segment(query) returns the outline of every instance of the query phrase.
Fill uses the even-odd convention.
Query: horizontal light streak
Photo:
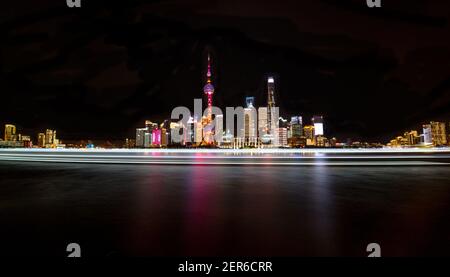
[[[445,159],[450,158],[450,155],[444,155],[434,156],[426,155],[428,156],[412,155],[399,156],[391,155],[369,156],[163,156],[121,155],[80,155],[62,154],[58,155],[52,154],[6,154],[0,153],[0,159],[3,157],[22,157],[27,158],[32,157],[69,158],[100,158],[123,159]]]
[[[70,159],[56,159],[38,158],[24,159],[11,157],[2,161],[17,161],[40,162],[70,163],[86,163],[109,164],[158,164],[163,165],[167,164],[178,165],[283,165],[288,166],[315,165],[334,166],[332,165],[341,166],[347,165],[360,166],[382,166],[393,165],[400,166],[423,165],[450,165],[450,163],[414,161],[406,162],[405,161],[399,162],[323,162],[253,162],[206,162],[184,161],[154,161],[146,160],[148,161],[124,160],[112,160],[94,159],[90,160]]]
[[[255,154],[294,154],[317,153],[317,154],[324,153],[336,154],[345,153],[372,153],[370,154],[385,153],[450,153],[450,147],[445,147],[441,148],[415,148],[395,149],[391,148],[369,149],[28,149],[24,148],[12,149],[0,149],[0,153],[4,152],[31,153],[49,153],[47,152],[56,153],[68,153],[72,152],[85,153],[192,153],[203,153],[240,154],[244,153]]]
[[[161,164],[194,165],[356,165],[362,166],[369,165],[450,165],[450,148],[438,148],[436,149],[403,149],[399,150],[387,149],[380,149],[376,150],[370,149],[299,149],[254,149],[236,150],[212,149],[175,149],[115,149],[111,150],[99,149],[0,149],[0,161],[41,162],[88,163],[129,164]],[[329,156],[325,154],[336,154],[336,156]]]

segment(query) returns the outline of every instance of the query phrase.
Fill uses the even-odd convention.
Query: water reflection
[[[37,164],[27,165],[8,163],[8,166],[0,166],[2,181],[0,188],[0,202],[2,225],[0,232],[1,244],[5,251],[15,252],[18,245],[31,245],[57,255],[62,243],[75,238],[83,242],[88,254],[102,256],[112,252],[128,255],[241,255],[308,255],[348,255],[363,256],[368,242],[381,242],[384,255],[444,255],[450,245],[449,235],[450,231],[450,174],[447,167],[332,167],[322,166],[300,167],[248,166],[164,166]]]

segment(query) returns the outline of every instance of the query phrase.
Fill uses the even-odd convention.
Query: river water
[[[4,161],[0,163],[0,246],[1,255],[45,255],[66,256],[66,244],[79,242],[84,256],[225,256],[367,256],[366,245],[373,242],[379,243],[384,256],[445,255],[450,247],[450,172],[448,166],[275,166],[266,165],[248,166],[73,164],[68,163],[31,163]]]

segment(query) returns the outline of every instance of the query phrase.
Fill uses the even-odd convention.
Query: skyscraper
[[[200,144],[202,143],[203,139],[203,125],[201,121],[197,121],[195,118],[193,123],[194,127],[194,131],[195,135],[194,136],[194,140],[195,144],[201,145]]]
[[[443,146],[447,144],[447,138],[446,131],[446,127],[444,122],[432,122],[434,121],[430,122],[431,127],[432,141],[434,146]]]
[[[304,135],[306,138],[306,144],[307,146],[311,146],[315,145],[315,139],[314,135],[315,129],[314,131],[314,126],[309,125],[305,125],[303,129],[304,131]]]
[[[38,136],[38,146],[42,148],[46,147],[45,146],[45,134],[43,133],[39,133]]]
[[[147,128],[137,128],[136,131],[136,147],[140,148],[144,147],[145,134],[147,130]]]
[[[249,140],[250,139],[256,139],[257,135],[257,114],[256,110],[254,106],[254,97],[247,97],[246,100],[246,107],[244,110],[244,135],[245,139]]]
[[[16,135],[16,126],[11,124],[7,124],[5,125],[5,129],[4,140],[7,141],[15,141],[17,140]]]
[[[312,118],[312,122],[314,126],[314,135],[317,136],[322,136],[324,135],[323,118],[322,116],[315,116]]]
[[[277,128],[276,131],[276,133],[278,137],[278,145],[275,145],[281,147],[286,147],[288,145],[287,138],[287,128]]]
[[[267,95],[267,118],[268,134],[273,134],[274,128],[273,124],[276,122],[278,123],[278,118],[274,118],[275,99],[274,94],[275,96],[275,84],[274,79],[273,77],[269,77],[267,83],[267,90],[268,88]]]
[[[302,117],[300,116],[294,116],[290,118],[292,119],[291,120],[290,124],[291,128],[291,136],[294,137],[301,137],[303,134],[303,126]]]
[[[215,118],[215,134],[216,142],[218,145],[219,147],[222,143],[223,141],[223,115],[216,115]]]
[[[136,147],[141,148],[147,148],[151,146],[152,144],[152,134],[153,130],[158,129],[158,124],[155,123],[150,121],[151,120],[146,120],[145,123],[145,128],[137,128],[136,131]]]
[[[161,139],[162,134],[161,129],[157,128],[156,128],[152,130],[152,146],[161,146],[161,142],[162,138]]]
[[[427,124],[423,125],[423,143],[426,145],[431,145],[433,142],[432,138],[432,134],[431,125],[430,124]]]
[[[147,131],[147,129],[144,133],[144,143],[143,147],[146,148],[150,148],[152,144],[152,133]]]
[[[246,108],[254,107],[255,105],[255,97],[246,97]]]
[[[268,113],[267,111],[267,107],[261,107],[259,108],[258,109],[258,128],[259,136],[260,138],[268,133],[268,124],[267,117]]]

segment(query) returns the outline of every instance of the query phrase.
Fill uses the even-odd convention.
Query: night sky
[[[269,73],[276,77],[276,101],[285,117],[301,114],[307,124],[313,114],[324,114],[326,135],[344,139],[385,140],[430,120],[450,120],[450,1],[383,1],[382,9],[368,9],[365,0],[255,1],[236,0],[220,1],[113,1],[84,0],[82,9],[68,9],[64,0],[35,1],[5,1],[0,11],[0,86],[1,96],[0,123],[15,123],[21,132],[35,137],[37,132],[46,128],[57,129],[62,139],[118,139],[134,136],[134,128],[143,125],[145,119],[159,121],[168,117],[175,106],[193,107],[193,99],[203,97],[202,88],[205,82],[206,53],[211,50],[213,62],[213,79],[216,90],[214,104],[220,107],[244,105],[245,96],[256,96],[258,106],[266,102],[265,80]]]

